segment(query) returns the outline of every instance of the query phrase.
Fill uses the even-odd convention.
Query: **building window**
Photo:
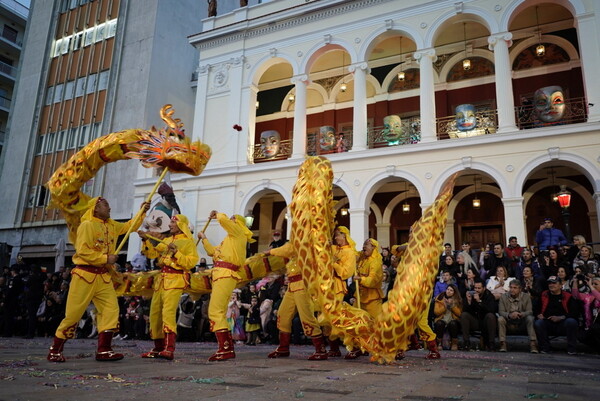
[[[18,43],[17,42],[18,31],[11,27],[5,24],[3,28],[2,36],[6,39],[14,43]]]
[[[38,186],[38,194],[37,199],[36,206],[41,207],[46,206],[47,190],[44,186]]]
[[[64,144],[66,131],[62,130],[64,131],[60,131],[57,135],[56,142],[56,151],[60,151],[64,150]]]
[[[54,87],[52,86],[47,88],[45,103],[46,106],[52,105],[54,92]]]
[[[79,97],[85,95],[86,77],[81,77],[76,80],[76,88],[75,97]]]
[[[71,149],[75,148],[77,141],[77,133],[78,129],[76,128],[71,128],[68,133],[66,145],[67,149]]]
[[[109,73],[110,71],[109,70],[105,70],[105,71],[100,72],[98,86],[98,91],[105,90],[107,89],[108,83]]]
[[[103,40],[106,30],[106,25],[107,24],[103,23],[96,26],[96,31],[95,42],[99,42]]]
[[[41,155],[44,143],[44,140],[45,136],[39,134],[36,140],[35,153],[37,155]]]
[[[107,39],[115,36],[116,32],[117,24],[117,19],[110,20],[112,21],[107,22],[107,35],[106,37]]]
[[[73,51],[77,50],[81,47],[83,39],[83,33],[79,33],[75,35],[73,45]]]
[[[91,28],[84,31],[84,46],[88,46],[92,44],[94,40],[94,38],[95,28]]]
[[[91,133],[90,140],[91,141],[99,137],[101,126],[101,122],[97,122],[93,124]]]
[[[85,126],[80,127],[79,140],[79,147],[82,147],[86,145],[88,141],[88,136],[89,126],[87,125]]]
[[[97,74],[90,74],[88,77],[86,94],[88,94],[92,93],[96,90],[97,78]]]
[[[44,154],[45,153],[53,153],[54,151],[54,147],[55,133],[49,133],[47,134],[46,135],[46,146]]]
[[[63,39],[59,39],[55,41],[55,46],[54,48],[53,57],[56,57],[60,55],[61,53],[61,51]]]
[[[54,103],[60,102],[62,100],[63,94],[64,84],[59,84],[55,86],[54,91]]]
[[[73,98],[74,85],[75,81],[68,81],[66,84],[65,89],[65,93],[64,100],[69,100]]]

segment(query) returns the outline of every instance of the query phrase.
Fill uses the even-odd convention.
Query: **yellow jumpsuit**
[[[208,312],[210,321],[210,330],[214,332],[221,330],[230,330],[226,317],[228,303],[232,293],[236,286],[242,279],[239,273],[239,269],[244,265],[246,257],[247,238],[246,233],[247,229],[240,224],[231,220],[224,213],[217,213],[217,219],[228,234],[218,247],[213,247],[206,238],[201,241],[208,255],[212,257],[214,265],[212,272],[212,289]]]
[[[290,259],[287,265],[288,288],[279,307],[277,317],[277,326],[280,331],[287,333],[292,333],[292,321],[297,310],[300,317],[304,333],[308,337],[312,337],[321,335],[321,329],[314,314],[315,310],[313,301],[305,290],[304,283],[302,278],[301,271],[297,265],[296,253],[292,246],[291,242],[287,242],[283,246],[269,250],[271,255]]]
[[[72,277],[66,304],[65,318],[61,322],[56,331],[55,336],[62,339],[74,339],[77,324],[91,301],[98,311],[97,318],[97,328],[100,333],[107,330],[119,331],[119,308],[112,280],[108,269],[113,268],[107,265],[108,255],[114,254],[118,237],[126,233],[133,221],[122,223],[110,219],[104,220],[91,216],[78,227],[75,245],[76,252],[72,259],[75,266],[71,273]],[[143,219],[143,215],[133,229],[137,229]]]
[[[381,312],[381,308],[383,296],[383,292],[381,286],[383,279],[382,259],[376,257],[375,250],[371,256],[366,259],[361,252],[357,265],[357,276],[362,277],[358,284],[358,289],[360,296],[360,307],[369,313],[372,317],[377,318]]]
[[[196,264],[199,258],[194,240],[189,238],[184,232],[165,238],[154,247],[149,239],[145,241],[145,249],[143,253],[150,259],[158,258],[158,264],[162,269],[160,275],[156,276],[153,286],[154,292],[151,303],[150,316],[150,339],[157,339],[164,338],[164,333],[177,333],[176,314],[179,301],[183,291],[189,286],[189,272]],[[178,251],[171,257],[168,253],[168,245],[174,243]]]
[[[336,245],[333,245],[334,262],[333,266],[334,270],[334,288],[335,296],[341,303],[347,291],[347,287],[346,284],[347,280],[355,274],[356,270],[356,251],[349,245],[340,246]],[[324,329],[326,338],[331,335],[331,327],[325,325]],[[334,340],[337,336],[331,336],[330,339]]]

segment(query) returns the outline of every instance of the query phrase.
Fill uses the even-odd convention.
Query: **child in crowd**
[[[260,306],[258,304],[258,296],[252,296],[250,304],[242,304],[242,307],[248,309],[248,313],[247,320],[245,325],[245,329],[248,336],[247,345],[256,345],[257,338],[259,333],[261,329]]]

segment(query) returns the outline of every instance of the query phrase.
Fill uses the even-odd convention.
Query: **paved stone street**
[[[115,341],[117,350],[125,353],[126,358],[118,362],[97,362],[93,357],[96,340],[74,340],[67,342],[65,349],[66,362],[61,364],[49,363],[45,358],[51,339],[36,338],[32,340],[0,338],[0,400],[195,400],[417,400],[500,400],[505,401],[525,399],[594,400],[600,393],[600,356],[587,354],[568,356],[559,340],[556,352],[537,355],[526,353],[526,338],[515,339],[514,352],[503,353],[444,351],[442,361],[424,360],[425,351],[409,351],[405,360],[393,365],[379,365],[369,362],[366,356],[352,362],[337,358],[319,362],[305,360],[313,348],[308,346],[292,346],[291,358],[269,359],[265,355],[275,347],[269,345],[237,346],[237,359],[212,364],[206,361],[216,347],[216,343],[178,343],[175,361],[143,360],[138,356],[151,347],[150,341]]]

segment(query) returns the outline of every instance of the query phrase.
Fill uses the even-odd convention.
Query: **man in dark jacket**
[[[509,277],[514,277],[514,272],[512,266],[512,262],[510,258],[506,256],[504,252],[504,248],[503,244],[499,243],[494,243],[493,254],[485,260],[483,268],[486,272],[486,279],[496,275],[496,271],[498,266],[504,266],[506,269]]]
[[[577,306],[574,299],[570,293],[562,290],[560,279],[555,276],[550,276],[547,280],[549,289],[543,292],[541,296],[541,311],[536,320],[534,326],[541,353],[548,353],[550,349],[549,335],[567,335],[567,351],[569,355],[576,355],[576,349],[578,322],[577,319]]]
[[[467,291],[463,305],[463,311],[461,315],[461,324],[463,335],[463,349],[467,350],[470,349],[470,336],[471,330],[481,330],[484,344],[486,350],[490,351],[494,349],[497,326],[496,314],[498,311],[498,303],[492,293],[485,288],[483,281],[477,277],[474,283],[474,291]]]

